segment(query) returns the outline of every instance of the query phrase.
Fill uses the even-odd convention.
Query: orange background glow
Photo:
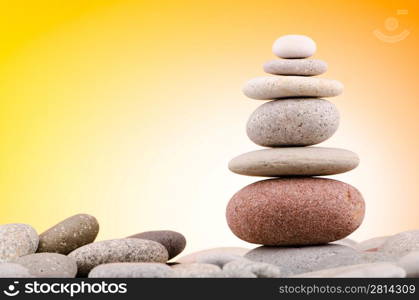
[[[328,62],[329,70],[323,77],[341,80],[346,85],[343,95],[331,99],[341,111],[341,124],[336,134],[322,145],[346,148],[359,154],[362,163],[355,171],[332,177],[352,184],[363,193],[367,206],[365,222],[351,237],[358,240],[419,227],[419,133],[418,34],[419,26],[419,1],[296,1],[215,1],[105,1],[22,1],[0,1],[0,223],[22,222],[31,224],[40,232],[70,215],[85,211],[97,217],[101,225],[100,239],[116,238],[147,230],[172,229],[184,233],[188,241],[187,251],[216,246],[252,246],[237,239],[228,229],[224,214],[228,199],[242,187],[259,179],[229,173],[227,163],[233,156],[259,148],[246,137],[245,126],[249,114],[263,102],[247,99],[240,91],[245,80],[263,75],[262,64],[273,57],[270,46],[277,37],[288,33],[305,34],[317,41],[318,50],[315,56]],[[411,35],[396,43],[387,43],[373,36],[375,28],[391,36],[408,29]],[[392,16],[397,18],[399,26],[392,31],[385,27],[385,20]],[[407,15],[396,15],[399,9],[409,10]]]

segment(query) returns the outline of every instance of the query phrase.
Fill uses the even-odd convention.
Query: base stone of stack
[[[365,204],[362,196],[357,189],[345,183],[331,179],[315,178],[281,178],[277,179],[270,179],[256,182],[245,187],[234,195],[228,204],[226,214],[228,224],[233,233],[242,240],[252,243],[275,246],[296,246],[322,244],[338,240],[347,236],[360,226],[364,216]]]

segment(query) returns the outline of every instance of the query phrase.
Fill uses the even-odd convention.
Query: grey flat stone
[[[217,266],[212,264],[191,263],[189,264],[178,264],[171,267],[175,272],[175,277],[182,278],[200,278],[225,277],[221,269]]]
[[[316,147],[288,147],[286,148],[279,148],[265,149],[249,152],[241,155],[231,160],[228,166],[231,171],[241,175],[270,177],[289,176],[313,176],[330,175],[342,173],[352,170],[359,164],[359,158],[357,154],[347,150],[334,148]]]
[[[415,251],[419,251],[419,230],[410,230],[412,231],[407,231],[399,233],[395,235],[388,237],[382,245],[378,247],[378,251],[383,252],[391,256],[397,257],[399,258],[406,255],[411,252]]]
[[[39,237],[34,228],[29,225],[25,224],[6,224],[0,226],[0,263],[4,262],[8,262],[22,256],[34,253],[37,249],[39,241]]]

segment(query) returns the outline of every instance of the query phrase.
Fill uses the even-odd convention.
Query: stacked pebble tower
[[[344,238],[360,226],[364,216],[365,206],[362,196],[357,189],[348,184],[336,180],[314,177],[342,173],[353,169],[359,164],[359,158],[355,153],[343,149],[319,147],[308,147],[324,141],[331,137],[339,126],[339,112],[333,103],[319,98],[338,96],[343,90],[343,86],[339,81],[314,77],[327,71],[327,63],[317,59],[307,59],[316,52],[316,44],[310,37],[299,35],[285,35],[276,40],[273,46],[273,51],[280,59],[269,61],[264,66],[265,72],[276,75],[255,78],[248,81],[243,88],[244,94],[251,98],[261,100],[273,100],[263,104],[254,111],[247,122],[247,135],[255,144],[269,148],[243,154],[230,161],[229,168],[232,172],[249,176],[278,177],[256,182],[245,187],[234,195],[227,206],[226,216],[229,227],[236,236],[247,242],[271,246],[300,246],[324,244]]]

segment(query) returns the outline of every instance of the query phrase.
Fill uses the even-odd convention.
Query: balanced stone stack
[[[324,244],[344,238],[360,226],[364,216],[365,205],[362,197],[358,190],[350,185],[336,180],[314,177],[342,173],[353,169],[359,164],[359,158],[355,153],[343,149],[319,147],[308,147],[326,141],[336,132],[339,122],[339,113],[334,104],[321,98],[336,96],[342,93],[344,87],[339,81],[311,76],[323,74],[327,69],[327,64],[321,60],[308,58],[315,53],[316,43],[308,37],[299,35],[285,35],[274,42],[273,51],[280,59],[269,61],[263,66],[266,72],[275,75],[250,79],[242,90],[247,97],[260,100],[271,100],[258,107],[251,115],[247,123],[247,135],[254,143],[269,148],[242,154],[229,162],[229,169],[236,173],[249,176],[278,177],[256,182],[247,186],[235,194],[228,204],[226,215],[229,227],[236,236],[245,241],[252,243],[273,246],[303,246]]]

